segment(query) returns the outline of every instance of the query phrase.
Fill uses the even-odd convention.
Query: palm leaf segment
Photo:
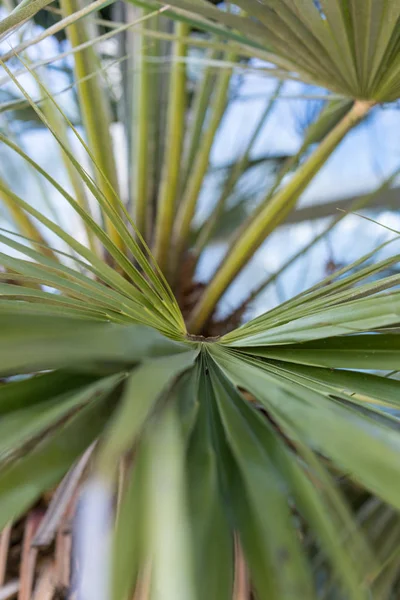
[[[395,509],[400,509],[398,420],[390,414],[400,410],[398,381],[380,375],[361,372],[356,369],[387,370],[398,367],[400,344],[395,328],[400,315],[400,294],[395,290],[382,295],[378,291],[394,282],[362,283],[372,270],[370,266],[346,278],[329,281],[216,341],[204,341],[175,330],[175,341],[152,329],[118,317],[118,307],[101,317],[102,303],[92,300],[90,317],[73,305],[60,315],[56,304],[43,305],[43,311],[29,300],[29,286],[23,288],[28,296],[11,305],[6,299],[1,304],[1,376],[42,372],[32,377],[3,385],[0,390],[1,431],[0,512],[2,525],[18,517],[44,490],[55,484],[89,445],[98,438],[94,471],[104,484],[114,478],[116,462],[125,456],[129,475],[114,534],[115,553],[113,591],[115,600],[127,599],[140,578],[150,553],[154,560],[151,578],[163,585],[165,536],[184,528],[186,535],[171,548],[176,560],[189,560],[193,573],[192,584],[185,597],[231,598],[234,576],[234,548],[237,534],[254,588],[260,598],[318,597],[317,564],[329,575],[329,586],[351,598],[365,598],[394,566],[372,551],[369,528],[354,525],[353,515],[336,482],[340,475],[368,502],[368,497],[381,498],[381,507],[397,532],[400,524]],[[383,554],[390,559],[399,540],[396,535]],[[177,597],[188,584],[187,577],[175,583]],[[135,446],[135,459],[126,459]],[[112,295],[118,290],[103,286]]]
[[[170,4],[180,9],[179,15],[187,18],[188,14],[203,17],[197,24],[205,28],[216,21],[224,29],[242,35],[242,43],[251,45],[253,54],[270,61],[277,66],[289,72],[300,75],[302,79],[355,99],[382,102],[391,101],[399,97],[400,91],[399,77],[400,9],[398,2],[391,0],[254,0],[238,0],[233,3],[244,11],[240,15],[220,10],[204,0],[173,0]]]

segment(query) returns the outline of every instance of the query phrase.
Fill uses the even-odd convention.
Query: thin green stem
[[[330,100],[320,113],[315,121],[308,127],[302,144],[298,151],[292,156],[288,157],[280,169],[274,182],[263,201],[256,209],[254,216],[263,210],[264,205],[272,198],[284,179],[290,172],[295,170],[308,149],[313,145],[319,143],[341,120],[350,109],[352,105],[352,101],[347,99],[343,100]]]
[[[12,192],[4,181],[0,178],[0,197],[2,201],[8,209],[19,232],[25,236],[31,239],[33,243],[37,243],[39,247],[39,251],[44,255],[58,261],[58,258],[48,246],[42,235],[31,219],[22,208],[17,205],[14,201]]]
[[[168,110],[169,79],[170,75],[169,70],[160,68],[160,63],[166,55],[169,59],[173,47],[167,42],[159,39],[155,39],[148,43],[147,53],[151,62],[149,66],[150,76],[150,92],[152,100],[150,104],[149,129],[149,151],[148,184],[149,204],[148,208],[149,228],[149,240],[154,241],[156,222],[157,207],[161,185],[165,157],[164,150],[167,139],[166,133]],[[160,15],[153,20],[151,31],[164,32],[172,23]]]
[[[279,82],[275,91],[269,100],[245,149],[240,158],[231,169],[223,187],[222,193],[214,209],[200,233],[194,248],[194,253],[196,261],[212,236],[216,226],[223,213],[227,200],[231,195],[239,179],[248,166],[252,149],[257,139],[272,111],[283,84]]]
[[[149,111],[151,99],[149,93],[150,80],[149,67],[145,50],[145,38],[141,35],[136,36],[132,32],[133,54],[135,73],[133,79],[133,94],[134,98],[132,123],[131,140],[133,150],[132,155],[132,196],[135,222],[137,227],[144,239],[148,240],[148,189],[149,141]],[[139,31],[144,30],[148,25],[143,23],[138,27]],[[146,9],[142,9],[142,17],[149,13]]]
[[[348,214],[366,207],[382,192],[389,188],[400,173],[400,168],[397,168],[377,189],[372,192],[361,197],[354,201],[348,210],[331,219],[329,223],[322,232],[317,235],[307,244],[285,262],[278,271],[269,275],[265,278],[259,284],[240,305],[234,312],[240,314],[254,301],[256,297],[266,289],[270,283],[274,282],[287,268],[291,266],[302,256],[306,253],[316,244],[338,225]]]
[[[179,37],[188,35],[188,26],[183,23],[175,23],[175,31],[179,41],[174,42],[172,58],[173,62],[170,77],[166,137],[164,152],[164,161],[160,191],[158,202],[156,223],[154,255],[161,269],[165,272],[169,254],[172,230],[173,226],[181,166],[181,160],[184,132],[186,108],[186,65],[179,60],[186,56],[187,46],[179,40]]]
[[[201,138],[200,143],[197,149],[197,154],[177,215],[174,232],[174,238],[175,242],[173,252],[173,257],[171,263],[171,271],[173,278],[176,277],[178,267],[180,259],[184,251],[188,239],[193,218],[195,213],[197,202],[202,184],[209,165],[209,159],[211,150],[217,130],[220,124],[225,111],[232,72],[232,68],[228,68],[220,73],[217,80],[215,93],[213,98],[208,127]],[[236,59],[235,55],[230,55],[226,58],[230,63]]]
[[[326,137],[309,157],[298,169],[286,186],[279,190],[272,199],[262,205],[262,210],[249,219],[239,238],[232,244],[209,285],[192,313],[189,323],[189,331],[196,334],[210,317],[218,301],[230,285],[236,276],[247,263],[270,233],[282,222],[294,207],[299,197],[304,190],[348,132],[363,119],[374,103],[365,101],[356,101],[352,108]]]
[[[110,129],[111,118],[110,107],[99,75],[85,81],[81,81],[78,85],[78,90],[81,112],[89,147],[93,154],[96,166],[96,177],[99,187],[112,207],[119,212],[120,207],[114,192],[118,192],[118,181]],[[96,70],[97,66],[96,56],[92,47],[75,53],[75,73],[78,80],[84,79],[90,73]],[[81,20],[67,27],[67,33],[72,46],[75,47],[86,42],[89,38],[85,25]],[[119,234],[108,218],[105,217],[106,228],[112,240],[120,249],[124,249],[124,244]],[[71,15],[80,9],[78,0],[61,0],[61,5],[65,15]]]
[[[154,238],[155,218],[157,207],[157,197],[161,172],[159,156],[162,155],[162,148],[163,144],[161,138],[161,125],[165,120],[162,116],[164,104],[164,95],[159,93],[165,78],[163,74],[151,64],[150,69],[149,93],[151,98],[149,120],[149,143],[148,150],[149,154],[148,177],[148,201],[149,205],[147,214],[149,217],[148,237],[149,243]],[[155,38],[147,41],[148,45],[147,53],[151,59],[156,59],[162,55],[164,42]],[[152,18],[146,31],[159,31],[167,26],[167,22],[163,19],[161,15]]]
[[[187,144],[186,158],[185,160],[181,182],[182,189],[185,189],[197,153],[207,111],[208,110],[210,97],[212,93],[212,87],[215,80],[215,69],[210,65],[205,68],[197,88],[196,93],[191,111],[191,121]],[[209,50],[206,55],[205,60],[214,60],[219,57],[219,52],[214,50]]]

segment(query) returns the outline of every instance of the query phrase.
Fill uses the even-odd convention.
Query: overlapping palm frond
[[[4,433],[0,450],[2,463],[0,512],[3,524],[16,517],[44,490],[57,481],[83,449],[100,433],[95,472],[105,486],[114,476],[116,463],[125,456],[128,479],[117,519],[115,546],[114,599],[126,598],[141,581],[152,556],[151,581],[165,593],[166,586],[179,597],[231,598],[234,582],[233,554],[235,535],[240,541],[252,584],[259,598],[321,597],[321,589],[328,585],[332,597],[367,598],[379,583],[381,570],[391,566],[391,580],[396,581],[398,516],[389,507],[399,508],[398,470],[400,401],[398,381],[379,375],[337,368],[342,366],[380,371],[398,366],[398,335],[392,330],[399,320],[398,291],[366,294],[365,285],[360,286],[361,299],[343,299],[349,283],[344,278],[337,292],[325,286],[320,294],[329,306],[316,307],[317,300],[305,299],[299,307],[294,300],[279,314],[267,314],[215,342],[190,339],[177,344],[142,326],[44,314],[25,302],[3,307],[3,340],[7,334],[7,346],[2,355],[2,375],[52,369],[49,373],[2,386],[0,397]],[[388,565],[381,563],[363,528],[356,527],[352,510],[337,484],[338,478],[381,499],[394,528]],[[169,552],[186,567],[182,581],[164,570],[171,559]],[[380,598],[391,598],[392,584]],[[390,333],[370,331],[390,327]],[[128,457],[134,443],[136,458]],[[68,443],[71,434],[78,445]],[[393,284],[383,279],[380,286]]]
[[[400,7],[392,0],[290,0],[237,0],[232,4],[243,10],[240,14],[215,7],[205,0],[173,0],[170,4],[177,7],[179,16],[184,19],[194,15],[200,28],[216,22],[219,26],[241,35],[241,42],[251,45],[254,57],[258,54],[283,69],[300,75],[303,79],[351,98],[384,102],[395,100],[399,95],[399,64],[398,55]]]
[[[137,108],[130,122],[133,172],[128,203],[121,199],[112,152],[109,111],[94,45],[82,18],[107,4],[99,1],[86,7],[64,0],[62,20],[53,29],[68,27],[75,63],[84,137],[21,53],[36,41],[26,40],[3,58],[2,67],[23,101],[55,138],[70,177],[70,193],[9,135],[1,133],[0,141],[50,186],[82,222],[84,240],[21,197],[7,179],[0,179],[0,196],[11,210],[15,230],[1,229],[0,376],[0,527],[11,526],[66,474],[69,478],[82,454],[89,448],[88,474],[94,501],[106,506],[107,533],[89,549],[94,561],[111,537],[110,575],[104,593],[107,600],[146,598],[169,600],[298,600],[396,600],[399,594],[400,538],[400,382],[389,373],[400,368],[400,277],[381,275],[400,260],[399,254],[369,264],[373,251],[312,288],[226,334],[206,337],[219,298],[267,236],[282,222],[302,192],[346,134],[380,101],[398,97],[398,4],[384,1],[353,2],[237,1],[246,14],[223,11],[202,0],[174,0],[166,8],[152,2],[134,2],[141,10],[132,17],[143,35],[158,40],[147,62],[143,53],[129,58],[137,70],[133,82]],[[211,148],[229,102],[231,77],[241,57],[250,53],[346,96],[329,102],[307,132],[298,154],[285,160],[245,223],[241,224],[217,273],[188,311],[183,311],[196,262],[232,205],[228,204],[250,163],[250,151],[281,90],[277,86],[238,161],[228,171],[209,221],[193,236],[198,198],[209,170]],[[220,67],[202,71],[189,107],[185,62],[192,38],[193,24],[225,39],[207,41],[209,66],[221,59]],[[3,21],[1,32],[10,34],[46,4],[36,0],[23,3]],[[17,57],[40,91],[40,101],[34,102],[7,61]],[[173,65],[169,79],[149,67],[163,57],[165,41],[172,42]],[[88,584],[84,561],[76,567],[76,585]],[[53,498],[56,514],[63,513],[63,486]],[[174,33],[165,29],[165,14],[177,17]],[[71,147],[72,135],[88,162],[82,162]]]

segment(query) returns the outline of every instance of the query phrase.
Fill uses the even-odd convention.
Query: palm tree
[[[274,279],[269,277],[224,319],[218,318],[217,304],[266,238],[286,219],[304,190],[345,136],[380,103],[393,102],[400,96],[400,4],[394,0],[236,0],[234,8],[217,7],[205,0],[173,0],[166,5],[148,0],[126,2],[120,11],[122,22],[109,21],[97,13],[111,2],[63,0],[54,8],[48,0],[24,0],[1,21],[0,35],[16,44],[1,56],[5,80],[13,84],[13,97],[0,105],[1,112],[17,118],[21,109],[56,139],[69,181],[64,186],[26,150],[12,130],[0,133],[4,147],[17,156],[23,178],[35,176],[58,196],[56,216],[19,195],[19,180],[0,179],[0,195],[11,216],[14,229],[2,230],[0,326],[1,343],[0,431],[0,526],[4,529],[0,545],[1,583],[12,529],[26,513],[20,598],[30,598],[34,583],[38,599],[60,573],[52,562],[41,564],[36,583],[32,571],[40,549],[56,543],[56,558],[65,554],[64,523],[75,511],[78,486],[86,482],[78,515],[76,579],[81,600],[146,598],[184,600],[396,599],[400,594],[400,528],[399,405],[400,294],[398,273],[386,275],[399,255],[371,262],[374,252],[332,273],[323,281],[254,319],[243,323],[246,306]],[[279,80],[295,79],[327,89],[327,100],[295,156],[262,158],[269,171],[266,189],[250,211],[240,182],[253,165],[252,147],[281,90],[278,84],[240,158],[226,167],[210,217],[197,228],[195,214],[209,168],[212,145],[228,105],[232,72],[255,58],[264,60],[264,69]],[[74,62],[78,115],[69,115],[39,69],[65,58]],[[195,280],[198,261],[232,215],[232,207],[240,210],[227,228],[231,234],[224,258],[207,284]],[[130,185],[121,186],[110,130],[113,119],[123,124],[129,144]],[[52,59],[34,60],[28,50],[40,41],[65,30],[70,44]],[[199,47],[206,65],[192,90],[188,82],[188,52]],[[25,38],[18,35],[44,9],[56,16],[50,26]],[[104,42],[119,34],[118,57],[107,55]],[[106,68],[118,64],[121,79],[110,87]],[[35,98],[19,80],[21,72],[39,91]],[[65,215],[77,215],[83,231],[73,231]],[[169,50],[170,72],[151,66],[164,60]],[[396,179],[394,173],[378,190],[384,193]],[[341,213],[317,239],[345,217]],[[359,208],[371,200],[370,196],[355,201]],[[52,490],[47,509],[42,496]],[[70,580],[64,569],[58,583]],[[115,86],[124,100],[116,103]]]

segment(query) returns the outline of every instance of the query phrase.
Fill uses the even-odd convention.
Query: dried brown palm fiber
[[[184,318],[189,315],[194,306],[205,288],[205,284],[203,283],[196,282],[194,276],[194,271],[196,264],[196,258],[188,252],[180,268],[179,277],[176,287],[176,296]]]
[[[37,507],[31,511],[12,528],[10,538],[13,542],[9,546],[9,552],[5,559],[6,567],[4,577],[4,585],[0,586],[0,600],[16,599],[21,600],[44,600],[70,600],[71,549],[72,545],[70,524],[75,508],[75,504],[71,502],[70,507],[60,522],[54,541],[49,547],[43,548],[31,546],[38,517],[45,514],[46,507],[42,500]]]
[[[57,588],[55,592],[54,596],[52,600],[77,600],[77,597],[75,593],[73,593],[66,589],[62,588]]]
[[[46,596],[42,599],[41,594],[48,594],[47,590],[53,589],[51,600],[70,598],[71,559],[72,538],[71,525],[74,515],[78,489],[85,472],[93,448],[91,447],[74,466],[58,487],[45,493],[35,506],[26,515],[11,526],[7,526],[0,536],[0,599],[7,598],[21,600],[45,600]],[[50,586],[50,571],[52,575]]]
[[[55,568],[53,563],[51,561],[47,561],[42,567],[38,575],[36,584],[34,592],[32,596],[32,600],[53,600],[56,590]]]
[[[5,582],[15,579],[19,579],[21,559],[22,547],[26,517],[26,515],[14,523],[11,530],[6,569]]]
[[[227,317],[219,320],[212,320],[208,323],[207,328],[207,335],[212,336],[221,336],[226,334],[235,329],[241,325],[244,314],[248,306],[240,306],[231,312],[230,312]]]
[[[33,538],[44,515],[43,509],[37,508],[30,511],[26,519],[21,559],[20,580],[20,588],[18,594],[18,600],[31,600],[32,592],[35,578],[37,555],[38,557],[38,549],[32,546]]]
[[[57,532],[55,548],[55,562],[54,566],[55,572],[55,578],[58,589],[68,590],[70,588],[71,576],[71,564],[72,542],[72,537],[71,528],[68,532],[60,528],[58,532]]]
[[[180,269],[178,280],[174,289],[178,303],[180,307],[185,320],[189,317],[196,304],[198,303],[207,286],[206,282],[196,280],[195,271],[197,264],[197,257],[189,251],[186,255]],[[225,334],[239,326],[246,308],[246,305],[243,309],[239,307],[231,312],[226,318],[217,320],[214,316],[208,321],[200,332],[203,337],[217,337]]]
[[[69,471],[55,490],[50,499],[48,508],[32,542],[33,545],[39,547],[47,547],[54,541],[56,534],[64,515],[70,508],[71,502],[74,503],[78,487],[84,475],[94,448],[94,444],[86,450],[82,456]]]
[[[4,585],[5,580],[9,550],[11,533],[12,529],[12,524],[8,524],[1,533],[0,538],[0,588]]]
[[[149,565],[143,569],[142,573],[139,577],[134,594],[132,600],[150,600],[150,595],[151,569]]]
[[[244,557],[238,538],[236,536],[235,543],[235,570],[234,581],[233,600],[250,600],[250,584],[249,580],[247,567],[245,562]]]

